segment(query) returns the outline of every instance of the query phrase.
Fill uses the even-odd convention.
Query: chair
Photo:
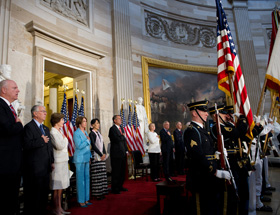
[[[134,178],[136,181],[137,170],[141,169],[142,171],[142,177],[144,177],[144,169],[146,169],[146,181],[148,181],[148,168],[150,168],[150,164],[148,163],[143,163],[143,160],[141,152],[138,150],[134,151],[132,151],[133,160],[134,170]]]

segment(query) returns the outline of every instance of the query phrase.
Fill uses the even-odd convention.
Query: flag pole
[[[266,91],[266,87],[267,79],[265,78],[264,84],[262,90],[262,91],[258,105],[258,107],[256,115],[257,117],[260,113],[260,107],[261,109],[263,99]]]

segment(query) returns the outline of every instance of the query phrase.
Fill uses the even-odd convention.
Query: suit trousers
[[[149,153],[148,152],[149,156],[151,171],[151,178],[152,180],[160,178],[159,177],[159,172],[160,168],[159,161],[160,153]]]
[[[0,174],[0,188],[1,192],[0,199],[0,207],[1,213],[8,215],[14,215],[18,208],[18,199],[20,183],[20,178],[21,180],[20,174]]]
[[[173,152],[172,150],[167,152],[162,152],[163,164],[164,175],[166,179],[167,178],[170,177],[173,173]]]
[[[126,161],[126,156],[118,158],[111,157],[111,161],[112,175],[112,191],[115,192],[119,192],[123,188],[123,184],[125,180]]]
[[[24,214],[27,215],[47,214],[46,210],[48,202],[49,187],[50,181],[50,174],[48,173],[47,175],[43,176],[29,176],[31,175],[26,176],[26,174],[23,178],[24,192]]]
[[[77,195],[77,199],[78,203],[84,203],[90,199],[90,185],[89,166],[89,162],[85,162],[87,163],[75,163],[76,169],[76,177]]]
[[[185,154],[183,149],[176,149],[175,153],[176,169],[178,172],[178,174],[184,174],[184,162]]]

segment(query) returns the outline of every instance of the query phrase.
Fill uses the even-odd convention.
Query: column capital
[[[48,85],[50,88],[58,88],[56,87],[61,86],[63,85],[63,81],[60,79],[56,78],[52,78],[47,80],[46,80],[44,84],[47,88]]]

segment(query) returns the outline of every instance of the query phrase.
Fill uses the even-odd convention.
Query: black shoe
[[[261,196],[260,199],[262,202],[271,202],[271,198],[263,196]]]
[[[272,192],[267,190],[266,189],[263,193],[263,195],[267,195],[271,196],[272,194]]]
[[[266,190],[271,191],[276,191],[276,188],[274,187],[267,187]]]
[[[152,179],[153,182],[158,182],[160,180],[156,179]]]
[[[112,190],[112,193],[115,194],[120,194],[120,191],[116,190]]]
[[[125,191],[129,191],[128,190],[127,188],[123,188],[122,186],[121,191],[127,192]]]
[[[166,179],[167,183],[172,184],[176,184],[176,181],[169,177],[167,178]]]
[[[269,206],[264,205],[260,208],[256,208],[257,211],[272,212],[273,212],[272,208]]]

